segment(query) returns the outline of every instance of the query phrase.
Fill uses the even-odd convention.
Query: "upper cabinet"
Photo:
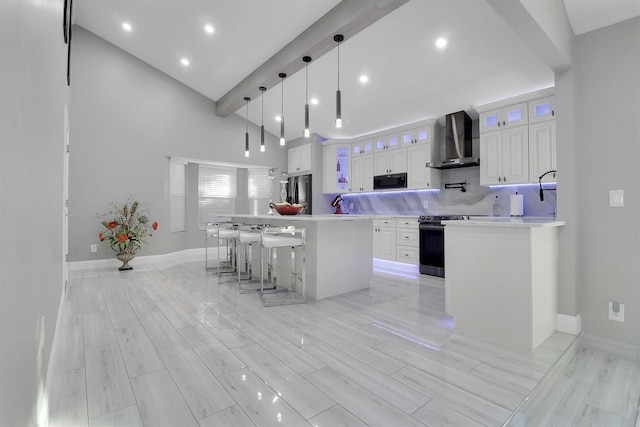
[[[361,155],[372,154],[374,150],[374,140],[364,140],[362,141],[355,142],[350,146],[352,147],[351,154],[352,157],[356,157]]]
[[[522,96],[483,107],[479,107],[480,149],[481,164],[480,169],[480,185],[537,183],[539,177],[545,172],[556,169],[556,135],[554,95],[551,90],[547,89],[536,93]],[[553,175],[549,174],[543,180],[554,180]]]
[[[434,140],[434,127],[435,121],[433,121],[428,124],[419,128],[411,129],[401,132],[400,137],[400,143],[402,147],[408,147],[417,144],[432,143]]]
[[[311,144],[306,144],[301,146],[289,149],[288,152],[288,173],[292,174],[311,171]]]
[[[375,151],[380,151],[396,149],[400,147],[400,135],[396,133],[388,134],[380,136],[374,139],[374,145]]]
[[[524,125],[528,123],[528,106],[527,102],[525,102],[491,110],[480,113],[479,122],[480,132],[483,132]]]
[[[541,175],[548,171],[557,169],[556,162],[556,125],[555,120],[548,120],[529,125],[529,156],[530,178],[532,182],[538,182]],[[549,181],[555,181],[555,178],[551,173],[542,178],[542,182]]]
[[[349,187],[350,167],[351,164],[350,159],[351,144],[332,144],[323,146],[323,193],[345,193],[350,191]]]
[[[531,101],[528,102],[529,120],[529,124],[545,121],[551,120],[555,119],[555,96],[549,96],[547,97]]]

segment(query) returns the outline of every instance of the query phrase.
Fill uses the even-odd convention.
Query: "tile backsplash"
[[[344,213],[400,216],[401,215],[444,215],[448,214],[471,215],[493,215],[493,206],[496,201],[496,196],[501,209],[501,216],[510,216],[510,195],[517,193],[523,195],[524,201],[524,216],[537,217],[553,217],[557,207],[555,184],[545,184],[543,188],[554,189],[553,191],[544,190],[544,201],[540,201],[538,184],[490,187],[480,186],[478,167],[445,170],[441,171],[441,190],[418,190],[396,191],[343,195],[342,209]],[[466,182],[467,192],[463,192],[459,189],[445,189],[445,184],[450,183]]]

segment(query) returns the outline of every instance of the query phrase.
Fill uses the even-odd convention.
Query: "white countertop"
[[[448,226],[479,226],[502,227],[517,227],[521,228],[544,227],[557,227],[566,225],[566,221],[561,221],[554,218],[526,217],[471,217],[467,220],[454,220],[442,221],[442,223]]]
[[[299,221],[321,222],[342,221],[373,220],[373,216],[343,214],[339,215],[332,214],[318,215],[280,215],[276,213],[273,215],[254,215],[240,214],[228,215],[232,218],[251,219],[258,219],[267,221],[272,220]]]

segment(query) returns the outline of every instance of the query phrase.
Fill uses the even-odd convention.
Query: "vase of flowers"
[[[147,210],[141,208],[138,201],[131,201],[129,198],[124,205],[120,206],[114,203],[110,203],[111,208],[108,213],[101,215],[103,219],[101,223],[105,229],[99,233],[99,237],[100,241],[107,242],[110,248],[116,252],[116,258],[124,263],[118,270],[130,270],[133,268],[128,264],[135,256],[141,247],[142,243],[146,243],[146,237],[152,237],[159,224],[155,221],[151,223],[147,214]]]

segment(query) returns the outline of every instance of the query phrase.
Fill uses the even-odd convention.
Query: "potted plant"
[[[107,243],[111,249],[115,251],[117,259],[124,263],[118,270],[130,270],[133,268],[128,264],[135,256],[141,247],[147,237],[152,237],[158,226],[157,222],[150,223],[147,210],[141,208],[138,201],[131,201],[130,197],[124,205],[120,206],[114,203],[110,203],[111,208],[108,213],[101,215],[102,218],[107,218],[107,220],[102,220],[101,223],[105,229],[99,233],[99,240]]]

